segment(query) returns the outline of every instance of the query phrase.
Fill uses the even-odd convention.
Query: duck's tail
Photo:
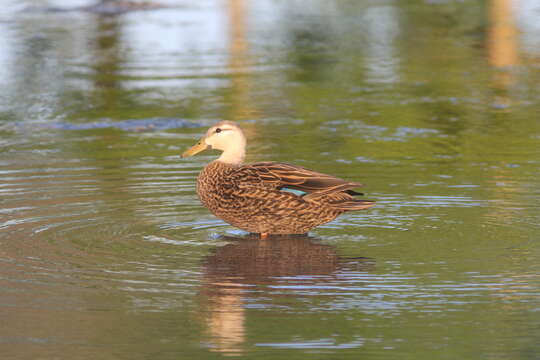
[[[331,206],[337,210],[344,211],[348,211],[361,210],[369,208],[375,205],[375,201],[372,200],[356,199],[352,195],[362,195],[364,194],[354,192],[350,190],[346,192],[341,192],[330,194],[326,196],[327,201]]]
[[[346,201],[334,202],[332,203],[332,207],[344,211],[350,211],[367,209],[375,205],[375,201],[369,200],[360,200],[352,199]]]

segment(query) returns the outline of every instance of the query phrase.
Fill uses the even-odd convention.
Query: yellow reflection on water
[[[246,19],[247,15],[247,0],[229,0],[228,7],[230,40],[229,41],[229,66],[232,80],[231,89],[231,120],[238,120],[251,119],[256,115],[257,111],[253,106],[250,99],[251,87],[251,81],[249,72],[251,63],[248,48]]]
[[[515,82],[515,74],[511,69],[519,63],[517,29],[514,14],[514,8],[517,4],[518,0],[491,0],[489,7],[489,25],[487,46],[488,52],[488,58],[490,65],[498,70],[495,74],[493,80],[493,86],[495,89],[502,90],[504,94],[498,94],[494,102],[503,107],[510,105],[511,101],[506,92],[511,85]]]
[[[245,312],[242,300],[243,289],[239,288],[235,288],[234,282],[224,281],[220,283],[213,283],[208,285],[221,289],[218,296],[212,297],[212,310],[211,315],[207,322],[208,328],[214,347],[210,349],[228,355],[238,355],[242,354],[242,345],[245,341]]]
[[[491,65],[498,68],[512,66],[518,64],[517,39],[517,32],[513,9],[517,2],[516,0],[491,0],[489,8],[489,18],[490,22],[488,43],[489,61]]]

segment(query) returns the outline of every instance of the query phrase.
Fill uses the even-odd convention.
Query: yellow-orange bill
[[[187,150],[181,155],[183,159],[184,158],[187,157],[192,156],[209,148],[209,147],[204,141],[204,139],[200,139],[199,142]]]

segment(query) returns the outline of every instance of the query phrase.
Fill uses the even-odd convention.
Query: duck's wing
[[[323,195],[340,192],[346,192],[350,195],[361,195],[349,189],[363,186],[360,183],[347,181],[333,176],[313,171],[303,167],[284,163],[272,162],[259,162],[241,166],[234,174],[236,178],[247,184],[259,184],[268,187],[272,187],[276,189],[288,189],[299,190],[306,193],[305,198],[314,198]]]

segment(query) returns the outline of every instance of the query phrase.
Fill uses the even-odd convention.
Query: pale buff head
[[[204,136],[200,140],[198,143],[183,153],[182,157],[192,156],[207,149],[215,149],[223,151],[218,160],[219,161],[226,163],[238,165],[242,163],[245,157],[246,139],[240,127],[235,123],[231,121],[222,121],[217,124],[209,128]]]

